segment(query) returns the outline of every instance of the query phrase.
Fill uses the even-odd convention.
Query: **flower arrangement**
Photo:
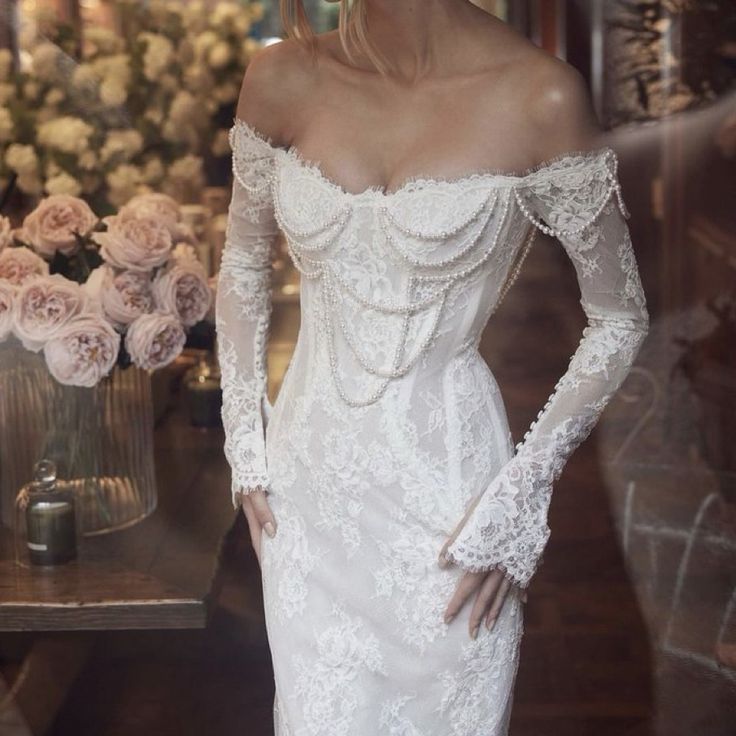
[[[248,34],[264,12],[260,4],[246,0],[222,0],[214,5],[202,2],[114,0],[119,30],[86,25],[82,38],[74,38],[72,30],[45,17],[39,31],[27,30],[21,35],[20,69],[14,69],[11,52],[0,49],[0,184],[12,184],[31,197],[61,194],[84,198],[98,212],[109,214],[136,195],[148,191],[161,191],[184,203],[198,200],[205,182],[206,163],[229,154],[227,135],[245,67],[261,42]]]
[[[123,367],[132,364],[152,371],[173,362],[183,349],[188,329],[206,317],[214,298],[205,270],[187,239],[177,202],[166,194],[150,193],[134,196],[117,214],[99,218],[84,200],[65,194],[54,194],[42,200],[17,229],[12,229],[7,218],[0,217],[0,342],[14,335],[28,351],[42,352],[50,373],[60,384],[92,387],[117,364]]]

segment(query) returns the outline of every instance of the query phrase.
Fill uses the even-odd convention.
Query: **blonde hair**
[[[338,32],[344,50],[351,63],[356,63],[354,49],[362,51],[381,74],[387,73],[391,66],[384,56],[369,40],[367,30],[366,0],[339,0],[339,9]],[[280,0],[280,15],[287,37],[296,40],[316,56],[317,48],[315,35],[304,7],[303,0]]]

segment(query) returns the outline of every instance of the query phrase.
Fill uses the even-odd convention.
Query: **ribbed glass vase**
[[[42,353],[27,351],[16,338],[12,336],[0,344],[0,518],[4,526],[12,528],[15,498],[20,488],[31,480],[34,464],[44,458],[53,460],[57,466],[59,479],[73,486],[82,516],[82,533],[88,536],[120,529],[144,518],[156,508],[157,498],[154,467],[153,416],[150,374],[133,366],[124,369],[116,367],[94,387],[63,386],[50,375]]]

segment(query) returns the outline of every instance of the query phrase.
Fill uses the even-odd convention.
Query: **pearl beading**
[[[488,209],[486,215],[479,229],[471,239],[453,254],[442,259],[430,262],[424,261],[406,252],[391,234],[386,217],[380,215],[388,215],[389,209],[385,204],[379,209],[379,222],[387,242],[402,259],[414,266],[421,268],[439,268],[456,263],[470,252],[479,241],[487,226],[494,212],[498,197],[495,193],[489,193],[484,205],[472,219],[462,225],[463,227],[447,232],[446,237],[451,237],[473,224],[487,205]],[[423,236],[415,235],[414,236],[422,240]],[[403,232],[405,232],[402,228],[398,228]]]
[[[318,263],[312,271],[304,263],[309,257],[296,251],[303,245],[287,235],[287,248],[297,269],[307,278],[320,279],[324,313],[321,318],[327,333],[327,342],[331,373],[340,398],[351,407],[364,407],[374,403],[383,396],[391,380],[406,375],[435,340],[447,295],[451,287],[460,279],[471,274],[483,265],[494,251],[507,220],[511,198],[506,196],[499,221],[488,247],[480,259],[453,273],[434,276],[423,274],[411,274],[406,293],[411,293],[416,283],[427,282],[433,285],[428,296],[414,303],[378,302],[359,294],[342,276],[339,272],[326,261]],[[386,314],[403,316],[400,338],[390,368],[384,368],[372,365],[357,347],[351,337],[348,327],[339,311],[336,285],[364,307]],[[340,328],[352,353],[359,364],[368,374],[384,379],[367,397],[357,398],[348,395],[340,377],[335,345],[335,330],[333,314],[337,314]],[[409,317],[438,302],[431,326],[409,360],[402,367],[401,362],[406,346]],[[498,199],[494,197],[494,206],[489,208],[490,213],[480,233],[485,231],[491,213],[495,212]],[[514,278],[518,275],[522,262],[518,263]]]
[[[615,191],[619,208],[624,218],[629,218],[630,214],[625,205],[617,175],[618,167],[618,160],[612,150],[605,153],[605,161],[607,165],[606,178],[609,184],[607,192],[600,204],[594,211],[592,215],[579,226],[572,228],[554,228],[547,225],[534,216],[522,198],[519,187],[514,187],[514,195],[520,209],[527,219],[542,232],[547,235],[559,238],[575,236],[581,234],[597,220],[607,205],[611,196]]]
[[[400,378],[409,372],[434,340],[444,305],[447,291],[445,291],[435,309],[435,313],[430,328],[418,345],[413,356],[401,367],[395,365],[388,369],[380,368],[370,364],[355,343],[341,312],[337,310],[339,323],[344,338],[360,365],[371,375],[387,378]],[[410,320],[409,314],[403,314],[400,335],[400,341],[405,343]],[[337,294],[332,286],[331,289],[332,305],[338,306]],[[410,294],[412,287],[411,277],[407,289]]]
[[[629,217],[616,175],[618,161],[613,151],[607,151],[606,162],[613,162],[607,174],[610,186],[602,203],[588,220],[576,228],[551,228],[534,216],[524,201],[519,190],[531,176],[517,177],[514,185],[509,188],[499,226],[489,247],[481,259],[452,274],[415,274],[414,279],[418,282],[441,284],[419,303],[402,305],[394,303],[379,304],[352,294],[360,302],[384,312],[403,315],[401,334],[390,369],[382,369],[370,364],[352,342],[344,318],[340,315],[340,325],[349,347],[362,367],[369,373],[385,379],[367,398],[357,399],[346,395],[338,372],[334,341],[334,327],[329,307],[336,312],[337,292],[334,287],[323,287],[327,281],[323,263],[311,271],[306,268],[297,250],[312,252],[326,249],[344,229],[352,209],[349,205],[333,214],[328,221],[311,231],[307,229],[292,229],[292,236],[311,237],[322,233],[339,223],[341,225],[328,241],[310,246],[289,236],[279,203],[279,223],[287,236],[287,248],[298,270],[308,278],[322,278],[323,324],[330,324],[330,337],[327,341],[332,375],[341,398],[350,406],[365,406],[381,398],[392,378],[407,373],[401,366],[410,316],[440,298],[442,302],[436,312],[432,328],[421,342],[421,347],[407,364],[410,368],[433,341],[447,293],[456,281],[472,273],[486,262],[494,250],[508,214],[511,192],[523,215],[539,230],[546,234],[558,237],[580,234],[599,217],[614,191],[623,217]],[[532,229],[516,263],[509,272],[489,316],[495,311],[517,278],[536,234]],[[389,242],[399,254],[415,266],[436,268],[456,262],[475,245],[475,239],[470,242],[465,251],[438,262],[426,264],[408,255],[396,244],[383,219],[381,224]],[[439,240],[455,235],[472,222],[482,210],[482,205],[474,217],[450,230],[434,235],[421,234],[402,227],[391,218],[396,226],[410,236],[426,240]],[[246,183],[234,166],[235,174],[242,185],[251,192],[261,194],[264,186],[252,186]],[[261,174],[261,180],[271,184],[273,195],[275,179],[273,169]],[[537,416],[538,420],[552,402],[554,392]],[[376,198],[385,201],[401,192],[381,196]],[[525,435],[525,441],[538,421],[536,419]],[[350,293],[350,289],[344,281],[340,284]],[[380,209],[384,215],[389,214],[385,206]],[[487,221],[477,235],[485,231]],[[321,171],[317,168],[314,173],[321,176]],[[496,201],[489,211],[494,212]],[[265,143],[273,149],[269,140]],[[518,450],[523,441],[517,444]]]
[[[300,248],[306,251],[317,252],[325,250],[333,243],[346,226],[352,214],[352,208],[349,204],[335,211],[325,222],[312,229],[302,229],[291,226],[284,214],[278,191],[274,191],[274,214],[282,230],[287,231],[295,238],[313,238],[324,233],[335,226],[336,232],[326,236],[324,241],[318,241],[316,245],[300,241]]]
[[[481,214],[488,204],[494,193],[491,189],[486,195],[476,209],[463,221],[450,230],[442,230],[438,233],[428,234],[416,231],[402,225],[395,218],[390,208],[387,204],[383,204],[380,209],[397,229],[410,237],[421,240],[444,240],[455,235],[464,229],[476,219]]]

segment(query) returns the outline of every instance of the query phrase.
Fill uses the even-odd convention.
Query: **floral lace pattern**
[[[307,160],[294,148],[281,148],[240,119],[232,127],[234,186],[217,302],[218,351],[222,365],[225,451],[233,472],[233,503],[258,486],[267,490],[279,527],[275,538],[262,538],[264,601],[277,685],[277,734],[428,736],[434,734],[505,736],[523,626],[519,591],[512,589],[492,632],[482,627],[477,640],[467,637],[468,607],[448,626],[442,613],[465,570],[501,569],[519,588],[527,586],[539,564],[550,533],[546,518],[552,487],[572,452],[591,432],[608,401],[626,377],[649,325],[612,149],[568,153],[521,174],[486,170],[451,179],[410,177],[391,193],[374,186],[353,194],[325,175],[319,163]],[[514,446],[498,384],[478,351],[481,332],[514,280],[538,230],[557,237],[576,270],[588,323],[567,369],[522,441]],[[296,347],[273,408],[265,398],[265,348],[271,310],[271,247],[280,232],[300,276],[301,324]],[[447,553],[454,565],[441,569],[436,556],[453,530],[458,532]]]

